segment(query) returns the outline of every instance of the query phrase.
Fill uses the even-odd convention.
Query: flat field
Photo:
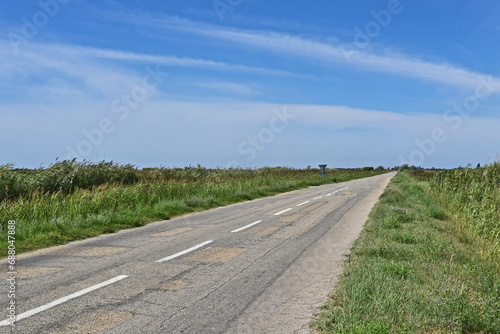
[[[65,243],[146,224],[153,221],[166,220],[172,217],[306,187],[377,175],[387,171],[368,169],[329,169],[324,182],[319,174],[319,169],[268,168],[252,169],[209,169],[201,167],[138,169],[130,165],[119,165],[112,162],[82,163],[63,161],[46,168],[34,169],[15,169],[10,166],[1,166],[0,171],[0,229],[5,236],[8,232],[8,221],[15,221],[15,244],[17,253]],[[0,256],[6,257],[8,248],[7,238],[1,238],[0,243]]]

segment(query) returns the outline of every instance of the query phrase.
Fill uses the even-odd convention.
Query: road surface
[[[0,333],[275,333],[311,333],[308,325],[313,315],[325,301],[341,269],[344,258],[363,226],[368,214],[394,173],[341,183],[314,187],[215,209],[116,233],[17,256],[14,298],[8,297],[11,281],[7,261],[1,260],[0,285]],[[10,326],[8,309],[10,301],[15,301],[16,322]]]

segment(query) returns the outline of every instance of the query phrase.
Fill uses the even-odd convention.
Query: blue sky
[[[201,165],[211,167],[240,166],[244,167],[279,166],[303,167],[325,163],[331,167],[392,166],[408,163],[428,167],[452,167],[490,163],[499,158],[500,48],[500,1],[396,1],[276,1],[244,0],[188,1],[107,1],[43,0],[0,2],[0,118],[0,164],[13,163],[18,167],[46,166],[58,159],[112,160],[141,167]]]

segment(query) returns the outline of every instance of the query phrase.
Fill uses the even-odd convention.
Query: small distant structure
[[[323,165],[319,165],[319,166],[321,170],[320,175],[322,175],[323,181],[325,180],[325,175],[327,175],[326,170],[326,168],[327,164],[321,164]]]

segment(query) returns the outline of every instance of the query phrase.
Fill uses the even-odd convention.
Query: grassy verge
[[[7,233],[9,220],[16,220],[16,249],[17,253],[65,243],[102,234],[143,225],[151,221],[164,220],[187,213],[280,193],[310,186],[343,181],[380,174],[384,170],[351,169],[331,170],[323,183],[318,169],[265,168],[257,169],[207,169],[202,167],[137,169],[129,165],[121,166],[107,162],[94,164],[65,161],[45,169],[27,170],[14,169],[10,166],[0,167],[0,228],[2,237],[0,241],[0,256],[6,256],[8,249]]]
[[[355,242],[351,254],[345,264],[343,276],[331,294],[331,298],[311,326],[323,333],[500,333],[500,266],[498,257],[482,257],[483,250],[491,243],[469,229],[458,225],[453,218],[426,189],[429,181],[417,181],[404,172],[400,172],[393,179],[372,212],[359,239]]]

